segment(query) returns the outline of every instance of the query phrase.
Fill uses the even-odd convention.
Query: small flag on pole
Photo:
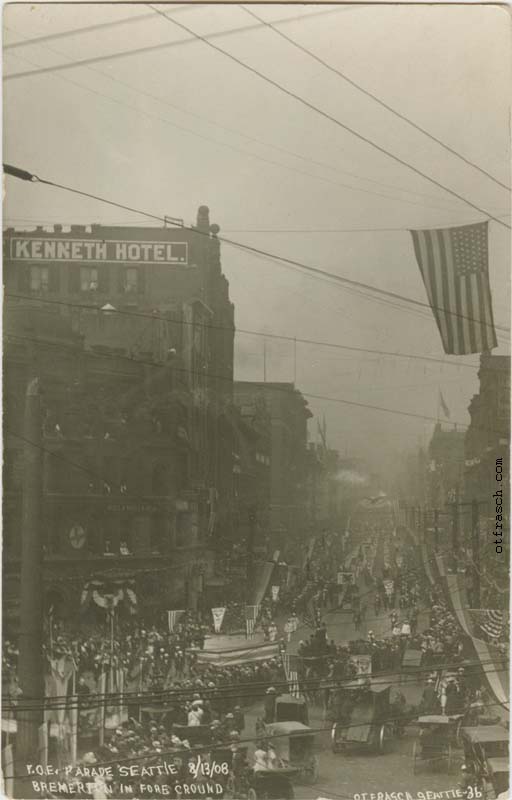
[[[175,627],[178,622],[180,618],[185,612],[184,610],[168,610],[168,622],[169,632],[172,634],[174,631]]]
[[[439,403],[442,410],[443,414],[446,418],[446,419],[450,419],[451,414],[449,409],[447,406],[443,396],[440,390],[439,391]]]
[[[246,605],[245,608],[246,630],[246,634],[247,638],[252,638],[254,634],[255,626],[258,614],[259,606],[257,605]]]
[[[296,655],[287,654],[283,652],[282,657],[283,667],[288,685],[290,694],[295,697],[300,697],[300,689],[298,679],[299,657]]]
[[[497,346],[493,318],[488,266],[488,222],[443,229],[411,231],[416,257],[434,316],[441,336],[445,353],[460,355],[487,351]]]

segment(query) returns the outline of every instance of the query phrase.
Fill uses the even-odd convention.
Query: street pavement
[[[403,800],[435,800],[426,792],[437,792],[436,800],[452,797],[451,791],[456,789],[460,776],[459,768],[462,761],[462,752],[456,751],[451,773],[441,771],[421,770],[415,775],[413,771],[413,744],[419,733],[416,725],[412,724],[407,727],[402,738],[394,740],[389,752],[384,755],[377,755],[362,749],[341,754],[333,754],[331,750],[330,725],[323,718],[323,709],[319,706],[311,705],[309,711],[310,727],[317,730],[315,748],[319,763],[319,778],[314,786],[295,785],[295,796],[301,800],[315,800],[319,797],[346,800],[402,800],[402,798],[386,798],[385,793],[404,792]],[[323,613],[323,619],[327,626],[327,637],[339,644],[358,638],[366,638],[370,629],[377,638],[391,635],[390,610],[385,610],[375,617],[373,606],[373,590],[360,579],[359,586],[360,594],[368,604],[367,618],[357,631],[354,627],[351,610],[334,609]],[[416,682],[407,677],[404,683],[400,683],[400,674],[386,676],[390,682],[397,685],[409,704],[416,704],[420,701],[423,689],[423,681]],[[301,639],[307,639],[313,631],[307,625],[301,624],[288,645],[288,652],[295,653]],[[247,714],[246,736],[253,732],[256,719],[263,713],[260,704]],[[374,568],[375,575],[381,573],[383,558],[381,542],[377,551]],[[428,624],[427,613],[420,613],[419,624],[420,629]],[[375,798],[362,797],[363,793],[375,793]],[[407,791],[412,798],[405,797]]]

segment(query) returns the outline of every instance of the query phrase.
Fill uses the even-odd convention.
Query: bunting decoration
[[[488,222],[442,229],[411,231],[417,261],[440,335],[445,353],[459,355],[488,351],[497,346],[493,318],[488,266]]]
[[[185,610],[170,610],[166,613],[168,613],[168,622],[169,632],[172,634],[178,622],[181,617],[185,612]]]
[[[137,614],[137,598],[134,590],[135,582],[131,581],[120,580],[111,582],[93,581],[86,583],[82,591],[81,600],[82,611],[86,609],[92,601],[97,605],[111,613],[117,606],[120,602],[124,601],[127,605],[131,614]]]
[[[504,635],[509,626],[508,615],[501,610],[489,609],[471,609],[471,613],[474,622],[478,627],[483,635],[487,638],[493,640],[500,640],[505,638]]]

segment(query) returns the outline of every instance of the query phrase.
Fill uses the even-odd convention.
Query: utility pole
[[[251,505],[248,509],[248,531],[247,544],[246,567],[246,577],[247,585],[246,590],[248,599],[253,586],[254,574],[253,575],[254,559],[254,543],[256,528],[256,507]]]
[[[434,542],[436,552],[439,548],[439,509],[436,508],[434,511]]]
[[[26,763],[33,763],[39,748],[38,744],[39,728],[43,721],[44,675],[42,650],[43,640],[43,584],[42,571],[43,563],[42,524],[42,418],[39,379],[34,377],[28,384],[25,399],[24,428],[24,451],[22,501],[22,521],[21,532],[22,542],[21,561],[19,671],[21,694],[18,700],[17,723],[18,727],[16,751],[17,774],[24,774]],[[32,796],[30,782],[24,779],[20,786],[21,793],[16,795],[26,798]]]
[[[473,566],[472,573],[472,604],[474,608],[480,608],[481,599],[480,596],[480,571],[479,567],[480,561],[480,547],[479,524],[479,503],[474,499],[471,504],[472,508],[472,560]]]
[[[459,550],[459,505],[456,498],[452,505],[452,544],[454,556],[457,558]]]
[[[423,540],[426,544],[427,541],[428,535],[428,512],[426,507],[424,505],[423,512]]]

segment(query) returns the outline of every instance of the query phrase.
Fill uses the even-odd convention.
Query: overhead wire
[[[243,9],[252,17],[262,23],[277,35],[297,49],[342,79],[358,91],[368,97],[389,112],[421,133],[448,152],[465,163],[478,171],[500,187],[510,192],[511,187],[501,181],[486,170],[462,154],[399,111],[388,104],[374,93],[365,88],[344,72],[336,68],[288,35],[279,29],[275,24],[260,17],[250,8],[240,3],[239,7]]]
[[[470,364],[458,361],[449,361],[431,356],[359,347],[295,336],[257,331],[236,326],[234,330],[235,334],[249,335],[267,339],[272,339],[334,349],[346,350],[352,352],[372,354],[387,357],[410,359],[436,363],[457,368],[478,369],[479,363]],[[157,314],[124,309],[116,309],[113,313],[117,315],[143,318],[193,326],[211,330],[232,331],[231,327],[214,323],[203,322],[199,323],[191,322],[170,317],[162,313]],[[18,300],[37,301],[38,303],[76,308],[89,311],[98,310],[96,306],[88,304],[37,297],[21,293],[6,291],[4,297]]]
[[[408,194],[431,199],[440,200],[436,196],[414,191],[356,174],[336,167],[331,163],[323,162],[293,151],[283,147],[221,124],[202,115],[184,108],[144,89],[142,89],[107,72],[88,66],[87,69],[100,75],[143,96],[151,99],[165,106],[209,124],[222,130],[235,135],[314,165],[329,169],[335,172]],[[257,154],[235,148],[225,142],[221,142],[154,115],[148,115],[178,129],[212,142],[220,146],[232,147],[236,152],[241,152],[255,158],[260,158]],[[88,91],[137,111],[142,114],[148,116],[147,112],[82,84],[60,76],[56,76]],[[372,191],[361,187],[353,187],[333,181],[329,183],[358,191]],[[265,162],[286,169],[294,169],[293,167],[261,158]],[[299,171],[300,174],[323,180],[323,177]],[[403,198],[394,198],[390,195],[377,194],[377,196],[390,197],[401,202],[408,202]],[[59,55],[67,55],[61,51],[50,48],[45,48]],[[37,66],[34,61],[24,58],[27,63]],[[416,205],[424,205],[420,203],[412,203]]]
[[[214,43],[208,38],[197,33],[181,22],[174,19],[150,3],[145,4],[169,23],[178,27],[192,35],[212,49],[229,59],[251,73],[255,75],[287,96],[295,100],[310,110],[324,118],[403,166],[472,208],[483,214],[504,227],[511,229],[511,226],[465,197],[387,149],[376,142],[312,103],[305,98],[271,78],[241,59]]]
[[[46,67],[39,67],[34,70],[3,75],[3,81],[9,81],[29,77],[50,72],[56,72],[106,61],[112,61],[121,58],[166,50],[195,42],[195,35],[188,38],[175,41],[145,46],[122,51],[114,52]],[[240,26],[207,35],[211,38],[226,37],[261,28],[261,23]],[[332,7],[306,16],[323,16],[338,13],[344,9],[337,7]],[[293,17],[286,17],[280,20],[283,24],[303,19],[305,15],[297,15]],[[193,7],[196,3],[190,3],[188,7]]]
[[[355,407],[368,409],[431,422],[438,422],[437,416],[424,414],[386,407],[373,404],[360,402],[344,398],[322,395],[304,390],[300,390],[300,394],[307,398],[332,402]],[[130,361],[136,364],[145,364],[157,369],[169,368],[169,364],[145,360],[128,356],[96,353],[92,354],[88,351],[84,351],[84,355],[99,359],[109,358],[121,361]],[[232,379],[220,374],[215,374],[202,371],[194,371],[184,368],[173,367],[174,371],[186,374],[195,374],[217,380],[232,382]],[[286,385],[282,386],[271,384],[275,390],[287,393],[295,390]],[[43,346],[62,348],[62,343],[56,342],[45,342]],[[30,337],[26,337],[10,334],[11,338],[30,341]],[[465,428],[469,427],[468,423],[452,420],[451,422]],[[33,341],[41,343],[37,338]],[[487,431],[489,426],[483,426]]]
[[[242,148],[225,141],[221,141],[143,109],[124,100],[112,96],[63,75],[50,73],[51,76],[57,78],[92,94],[105,99],[115,104],[129,109],[145,117],[159,121],[179,131],[198,138],[275,167],[335,186],[353,191],[393,200],[400,203],[444,211],[454,207],[435,205],[431,203],[419,202],[390,194],[380,192],[360,186],[353,186],[327,177],[302,170],[294,166],[273,160],[267,157]],[[173,108],[177,108],[172,104],[113,76],[106,72],[88,66],[86,68],[114,82],[124,86],[139,94],[155,99],[162,104]],[[30,64],[36,63],[25,57],[17,55],[15,56]],[[406,190],[395,187],[398,191],[410,193]],[[299,159],[303,156],[290,153]],[[275,147],[267,143],[267,147]],[[360,178],[356,174],[354,178]],[[312,159],[302,159],[308,161]],[[284,148],[275,148],[281,150]]]
[[[327,270],[311,266],[306,263],[272,253],[256,247],[239,242],[217,234],[216,239],[243,251],[259,255],[300,270],[304,272],[330,279],[335,283],[368,291],[387,298],[400,301],[423,308],[453,313],[450,309],[431,305],[430,303],[421,301],[362,282],[332,273]],[[97,195],[44,178],[17,167],[4,163],[3,167],[5,173],[22,180],[49,186],[100,202],[130,211],[164,223],[166,222],[166,218],[155,214],[137,209]],[[210,233],[188,226],[180,224],[178,228],[210,239]],[[481,322],[463,314],[452,314],[471,321]],[[496,329],[509,333],[511,329],[495,324]]]
[[[149,13],[105,22],[56,32],[31,38],[25,38],[22,40],[3,44],[3,50],[7,51],[19,48],[25,46],[39,45],[46,42],[91,33],[95,33],[123,25],[128,25],[134,23],[138,24],[144,20],[148,21],[155,16]],[[203,3],[195,2],[173,8],[173,13],[180,13],[180,11],[202,8],[209,4]]]

